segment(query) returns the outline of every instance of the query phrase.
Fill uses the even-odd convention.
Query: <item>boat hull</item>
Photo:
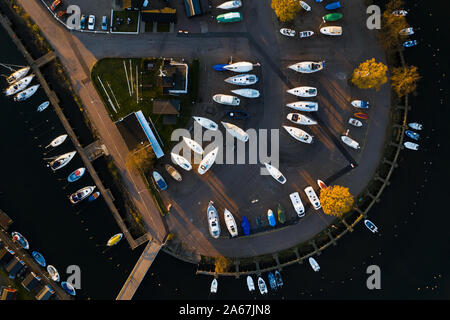
[[[231,237],[235,237],[238,235],[238,231],[236,222],[233,215],[232,214],[229,210],[225,209],[224,214],[224,219],[228,230],[231,236]]]
[[[273,227],[276,225],[276,222],[274,214],[272,210],[270,208],[267,213],[268,221],[269,221],[269,225]]]
[[[69,199],[72,204],[76,204],[90,196],[95,188],[95,186],[89,186],[81,189],[80,189],[69,196]]]
[[[351,138],[347,136],[341,136],[341,140],[348,146],[354,149],[360,149],[359,143]]]
[[[302,87],[298,87],[291,89],[287,90],[287,92],[293,95],[300,97],[313,97],[317,96],[317,89],[313,87],[303,86]]]
[[[37,107],[37,111],[40,112],[44,111],[49,105],[50,104],[49,101],[47,101],[43,103]]]
[[[324,27],[320,29],[320,33],[325,34],[323,35],[334,36],[338,36],[342,35],[342,27],[338,26],[327,26],[329,27]]]
[[[18,93],[14,96],[14,101],[18,102],[26,100],[35,94],[40,85],[39,84],[28,88]]]
[[[304,191],[313,207],[315,210],[319,210],[321,207],[320,201],[317,195],[314,190],[311,186],[304,188]]]
[[[360,112],[361,113],[354,113],[354,116],[361,119],[367,120],[368,118],[368,114]]]
[[[293,206],[298,216],[299,217],[303,217],[305,214],[305,209],[298,192],[295,192],[290,194],[290,198]]]
[[[310,144],[314,141],[313,136],[312,136],[306,132],[298,128],[289,126],[283,126],[284,129],[295,139],[299,141],[308,144]]]
[[[244,235],[248,236],[250,233],[250,223],[246,216],[243,216],[242,219],[241,223],[241,227],[243,230]]]
[[[231,84],[243,86],[250,85],[252,85],[258,82],[258,78],[256,75],[250,74],[246,74],[242,75],[239,75],[227,78],[224,81]]]
[[[32,256],[34,259],[40,266],[45,267],[46,267],[46,261],[42,254],[36,251],[33,251],[32,254]]]
[[[74,151],[62,155],[58,157],[54,160],[50,162],[50,168],[54,171],[58,170],[64,167],[72,160],[76,153],[76,151]]]
[[[159,188],[159,189],[164,191],[165,190],[167,189],[167,184],[161,175],[157,171],[153,171],[152,175],[155,182]]]
[[[85,168],[79,168],[70,174],[67,179],[69,183],[70,182],[74,182],[80,179],[84,174],[86,170]]]
[[[243,89],[231,90],[231,92],[244,97],[249,98],[257,98],[260,96],[260,92],[258,90],[254,89],[250,89],[246,88],[247,89]]]
[[[229,23],[238,22],[242,20],[243,19],[241,14],[238,12],[228,12],[230,13],[222,14],[216,17],[217,22],[220,23]]]
[[[233,64],[225,65],[223,68],[229,71],[241,73],[246,72],[253,70],[253,64],[249,62],[238,62]]]
[[[206,129],[216,131],[218,128],[218,124],[213,121],[207,118],[201,117],[195,117],[194,115],[193,119],[203,127]]]
[[[171,158],[173,162],[182,168],[187,171],[190,171],[192,168],[192,166],[189,161],[185,158],[177,154],[173,153],[171,153]]]
[[[221,94],[218,94],[213,96],[213,100],[218,103],[221,104],[225,105],[238,106],[240,103],[240,99],[234,96]]]
[[[107,243],[107,246],[113,246],[117,244],[119,243],[117,242],[120,242],[123,237],[123,234],[121,233],[119,233],[115,235],[110,238]]]
[[[316,125],[317,123],[317,122],[308,117],[305,116],[297,113],[290,113],[287,115],[287,119],[294,123],[302,125]]]
[[[248,141],[249,137],[247,133],[242,129],[237,126],[230,123],[224,122],[222,122],[223,126],[224,126],[228,133],[235,137],[235,138],[244,142]]]
[[[205,174],[212,166],[214,163],[218,153],[219,147],[217,147],[208,153],[200,163],[198,169],[198,173],[201,175]]]
[[[12,235],[13,241],[18,242],[22,247],[24,249],[28,250],[29,248],[29,243],[27,239],[22,235],[18,232],[12,232]]]
[[[218,213],[216,209],[212,204],[212,202],[210,202],[207,209],[207,214],[208,224],[210,235],[214,238],[218,238],[220,235],[221,229],[220,231],[220,226]]]
[[[172,166],[168,164],[166,164],[165,167],[166,170],[173,179],[179,182],[183,181],[182,180],[182,177],[180,173]]]
[[[275,167],[267,163],[264,163],[266,168],[272,177],[278,182],[282,184],[285,184],[287,180],[281,172]]]

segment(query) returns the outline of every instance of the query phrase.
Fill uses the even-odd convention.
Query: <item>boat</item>
[[[187,171],[190,171],[192,168],[192,166],[188,160],[180,155],[173,153],[171,153],[171,158],[173,162],[182,168]]]
[[[260,291],[261,294],[263,295],[268,293],[267,287],[265,281],[260,277],[258,277],[258,287]]]
[[[155,171],[153,171],[152,175],[155,182],[161,190],[166,190],[167,188],[167,184],[159,172]]]
[[[52,147],[56,147],[60,145],[65,141],[68,136],[67,134],[62,134],[64,135],[61,135],[52,140],[49,145],[48,145],[44,148]]]
[[[415,143],[410,142],[406,142],[405,141],[404,146],[407,148],[411,150],[417,150],[419,149],[419,145]]]
[[[399,33],[401,35],[406,36],[414,34],[414,29],[411,27],[407,28],[405,28],[400,30]]]
[[[255,89],[245,88],[246,89],[241,89],[231,90],[231,92],[244,97],[249,98],[257,98],[260,96],[260,92],[259,91]]]
[[[243,230],[244,235],[248,236],[250,233],[250,223],[247,217],[245,216],[242,217],[241,226]]]
[[[253,292],[255,289],[255,287],[253,279],[250,275],[248,276],[247,277],[247,284],[249,292]]]
[[[342,35],[342,27],[338,26],[329,26],[325,27],[322,27],[319,32],[325,35],[334,36],[338,36]]]
[[[290,113],[287,115],[287,119],[294,123],[304,125],[316,125],[317,123],[317,122],[308,117],[305,116],[301,114],[295,113]]]
[[[317,88],[306,86],[300,86],[302,87],[298,87],[291,89],[287,90],[287,93],[289,93],[296,96],[303,97],[312,97],[317,96]]]
[[[213,205],[212,206],[213,202],[211,200],[207,208],[207,212],[208,224],[210,233],[213,238],[218,238],[220,235],[220,228],[219,219],[217,211]]]
[[[33,251],[32,254],[32,256],[34,259],[40,266],[45,267],[46,267],[46,261],[42,254],[36,251]]]
[[[228,230],[232,238],[238,235],[238,231],[236,222],[233,215],[232,214],[229,210],[225,208],[224,213],[224,219]]]
[[[51,103],[48,101],[46,101],[44,102],[37,107],[37,111],[40,112],[44,111],[49,105]]]
[[[76,294],[75,288],[69,283],[67,282],[62,282],[61,285],[62,287],[66,292],[67,293],[72,296],[75,296]]]
[[[403,46],[406,47],[410,47],[414,46],[418,44],[418,41],[416,40],[409,40],[411,41],[407,41],[403,43]]]
[[[354,107],[364,109],[368,109],[370,104],[369,101],[356,100],[352,100],[354,101],[351,101],[351,103]]]
[[[203,158],[199,165],[198,169],[198,173],[201,175],[202,175],[208,171],[214,163],[218,153],[219,147],[216,147]]]
[[[286,104],[287,107],[300,111],[309,112],[313,112],[318,111],[318,104],[317,102],[305,101],[299,101],[295,102]]]
[[[56,268],[52,265],[48,265],[47,268],[47,272],[49,273],[50,277],[53,281],[58,282],[60,281],[60,276]]]
[[[350,118],[348,122],[350,124],[356,127],[361,127],[363,125],[362,122],[356,119],[352,118]]]
[[[172,166],[170,164],[166,164],[165,167],[166,170],[172,178],[179,182],[183,181],[182,180],[182,177],[180,173]]]
[[[341,7],[341,5],[339,1],[335,1],[337,2],[333,2],[326,5],[325,8],[327,10],[332,10],[337,9]]]
[[[76,151],[72,151],[59,156],[55,159],[49,163],[50,167],[53,171],[60,169],[68,164],[76,154]]]
[[[78,203],[88,197],[93,191],[96,187],[97,186],[89,186],[82,188],[75,192],[69,196],[69,199],[72,204],[74,204]]]
[[[242,6],[242,2],[239,0],[235,0],[237,1],[229,1],[225,2],[218,6],[216,7],[219,9],[225,10],[229,10],[238,8]]]
[[[298,128],[290,126],[283,126],[288,133],[294,138],[299,141],[304,143],[311,144],[313,141],[313,136],[312,136],[306,132]]]
[[[39,84],[32,86],[18,93],[14,96],[14,101],[18,102],[23,101],[27,99],[33,95],[37,90],[40,86]]]
[[[216,131],[218,128],[218,124],[213,121],[207,118],[202,117],[198,117],[194,116],[193,119],[203,127],[206,129]]]
[[[299,37],[302,38],[310,37],[310,36],[314,35],[314,32],[312,31],[301,31],[303,32],[299,32]]]
[[[98,191],[97,191],[93,193],[89,196],[88,201],[91,202],[95,200],[100,196],[100,192]]]
[[[268,171],[273,178],[279,182],[279,183],[284,184],[287,180],[281,172],[275,167],[267,163],[264,163],[265,166]]]
[[[367,219],[365,219],[364,222],[365,226],[373,233],[374,233],[378,232],[378,228],[376,227],[374,223]]]
[[[240,104],[240,99],[234,96],[222,94],[217,94],[213,96],[213,100],[219,104],[230,105],[236,106]]]
[[[302,8],[306,11],[311,11],[311,7],[305,2],[303,1],[299,1]]]
[[[356,149],[360,149],[359,143],[353,139],[345,135],[343,135],[342,137],[341,135],[341,140],[347,145],[352,148]]]
[[[21,234],[18,232],[12,232],[12,238],[13,242],[16,242],[20,244],[23,249],[29,249],[29,243],[25,237]]]
[[[406,16],[408,12],[405,10],[396,10],[392,12],[392,15],[397,16]]]
[[[26,76],[30,70],[31,69],[28,65],[28,67],[24,67],[14,72],[9,76],[6,79],[8,83],[10,85]]]
[[[233,119],[242,120],[247,119],[249,118],[249,114],[247,112],[241,111],[237,111],[231,110],[233,111],[227,111],[225,112],[225,116],[226,116]]]
[[[217,279],[213,279],[213,281],[211,283],[210,292],[213,293],[217,293],[218,286],[218,282]]]
[[[367,120],[368,118],[368,114],[360,112],[358,113],[354,113],[354,116],[361,119]]]
[[[320,189],[326,189],[327,187],[327,186],[323,181],[318,179],[317,182],[318,185]]]
[[[288,66],[288,68],[297,72],[304,73],[311,73],[319,71],[323,69],[325,64],[325,61],[317,62],[306,61],[304,62],[299,62],[295,64]]]
[[[298,216],[299,217],[303,217],[305,214],[305,209],[298,192],[295,192],[290,194],[290,198],[294,208]]]
[[[276,290],[277,289],[277,285],[274,274],[271,272],[269,272],[268,277],[269,280],[269,284],[272,290]]]
[[[5,95],[8,96],[15,94],[25,89],[31,82],[34,77],[34,74],[27,76],[14,83],[5,90]]]
[[[68,179],[67,177],[68,182],[74,182],[80,179],[84,174],[86,170],[84,167],[82,167],[74,171],[70,174],[69,173]]]
[[[320,267],[316,260],[312,257],[309,257],[309,262],[312,268],[315,272],[318,272],[320,269]]]
[[[114,235],[108,240],[107,245],[108,247],[113,246],[117,244],[119,242],[120,242],[123,237],[123,234],[121,233],[119,233]]]
[[[317,195],[314,190],[311,186],[309,186],[305,188],[304,191],[313,207],[315,210],[319,210],[321,207],[320,201]]]
[[[269,208],[267,212],[268,222],[269,220],[269,225],[273,227],[276,225],[276,222],[274,214],[272,210],[270,209]]]
[[[220,23],[227,23],[238,22],[242,20],[243,18],[240,12],[230,12],[229,13],[221,14],[216,17],[217,22]]]
[[[249,137],[247,133],[244,130],[233,124],[225,122],[221,122],[229,134],[230,134],[239,140],[243,141],[244,142],[248,141]]]
[[[231,84],[240,85],[251,85],[255,84],[258,80],[258,78],[256,75],[250,74],[245,74],[241,75],[238,75],[227,78],[224,81]]]
[[[281,287],[283,286],[283,282],[280,272],[277,270],[275,270],[275,276],[277,287]]]
[[[217,64],[213,66],[214,70],[219,71],[227,71],[227,69],[223,68],[229,64]]]
[[[284,209],[280,203],[278,203],[277,210],[278,221],[283,224],[286,222],[285,210]]]
[[[420,130],[418,131],[422,130],[423,127],[422,124],[421,124],[414,122],[413,123],[409,123],[408,126],[413,129],[416,130]]]
[[[194,151],[194,152],[199,154],[203,154],[204,152],[203,148],[195,141],[189,138],[185,137],[183,137],[183,139],[190,149]]]
[[[238,72],[238,73],[247,72],[253,70],[253,63],[244,61],[240,62],[238,62],[226,65],[223,68],[229,71]]]
[[[408,137],[417,141],[419,140],[420,136],[419,134],[410,130],[406,130],[405,133]]]
[[[281,28],[280,31],[281,34],[285,36],[292,37],[294,37],[296,35],[296,31],[292,29],[286,28]]]
[[[343,16],[343,14],[339,13],[331,13],[322,17],[323,21],[326,22],[332,22],[340,20]]]

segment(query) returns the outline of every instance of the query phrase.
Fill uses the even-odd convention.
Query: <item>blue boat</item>
[[[225,116],[235,119],[241,120],[250,118],[249,117],[249,114],[246,112],[242,111],[238,111],[230,110],[232,111],[227,111],[225,112]]]
[[[411,41],[407,41],[403,43],[403,46],[406,47],[410,47],[414,46],[418,44],[417,40],[409,40]]]
[[[12,238],[14,242],[18,242],[24,249],[29,249],[29,244],[26,238],[18,232],[12,232]]]
[[[275,217],[273,211],[270,209],[268,209],[267,213],[269,224],[269,225],[273,227],[277,224],[276,223]]]
[[[271,271],[268,275],[269,283],[272,290],[276,290],[277,289],[277,285],[274,274]]]
[[[67,179],[69,183],[70,182],[74,182],[80,179],[84,174],[86,170],[84,167],[83,167],[76,170],[69,175]]]
[[[419,141],[420,136],[419,134],[415,132],[410,130],[406,130],[405,133],[408,137],[417,141],[418,139]]]
[[[95,200],[100,196],[100,191],[99,193],[98,191],[94,193],[89,196],[88,201],[91,202]]]
[[[69,295],[74,296],[76,295],[76,292],[74,288],[71,284],[66,282],[62,282],[61,285],[62,287]]]
[[[153,171],[153,176],[154,180],[158,186],[161,190],[166,190],[167,188],[167,184],[163,178],[157,171]]]
[[[248,236],[250,233],[250,223],[246,216],[243,216],[242,219],[241,226],[245,235]]]
[[[276,282],[278,287],[282,287],[283,285],[283,281],[280,273],[277,269],[275,272],[275,276]]]
[[[33,257],[36,262],[43,267],[46,267],[46,261],[42,254],[36,251],[33,251],[32,254]]]
[[[329,10],[333,10],[341,7],[341,5],[339,1],[335,2],[333,2],[328,4],[328,5],[325,6],[325,9]]]
[[[227,64],[217,64],[213,66],[214,70],[219,71],[226,71],[228,70],[223,67],[229,65]]]

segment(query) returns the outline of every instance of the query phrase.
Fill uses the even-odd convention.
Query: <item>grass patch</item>
[[[115,32],[138,32],[139,12],[137,11],[130,11],[124,10],[126,11],[113,11],[113,15],[112,20],[113,24],[112,29]],[[130,17],[131,21],[128,25],[127,23],[127,19]],[[120,23],[119,25],[117,19],[122,19]]]

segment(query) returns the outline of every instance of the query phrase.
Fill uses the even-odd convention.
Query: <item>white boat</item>
[[[351,101],[351,103],[354,107],[364,109],[368,109],[370,104],[369,101],[356,100],[352,100],[354,101]]]
[[[404,35],[406,36],[414,34],[414,29],[412,27],[408,27],[410,28],[401,29],[399,32],[400,35]]]
[[[287,180],[281,172],[275,167],[267,163],[264,163],[265,166],[268,171],[272,177],[280,183],[282,184],[286,183]]]
[[[310,37],[310,36],[314,35],[314,32],[312,31],[301,31],[303,32],[299,32],[299,37],[302,38]]]
[[[304,191],[313,207],[315,210],[319,210],[321,207],[320,201],[317,195],[314,190],[311,186],[309,186],[305,188]]]
[[[241,89],[231,90],[231,92],[244,97],[249,98],[257,98],[260,96],[260,92],[257,90],[256,89],[244,88],[245,89]]]
[[[302,217],[305,215],[305,211],[304,206],[301,200],[300,196],[298,192],[295,192],[290,194],[290,198],[294,208],[298,216],[298,217]]]
[[[61,135],[52,140],[49,145],[48,145],[44,148],[52,147],[56,147],[60,145],[65,141],[68,136],[67,134],[63,134],[65,135]]]
[[[312,268],[315,272],[318,272],[320,269],[320,267],[316,260],[312,257],[309,257],[309,262]]]
[[[261,294],[263,295],[268,293],[267,287],[265,281],[260,277],[258,277],[258,287],[260,291]]]
[[[218,6],[216,7],[219,9],[225,10],[229,10],[238,8],[242,6],[242,2],[239,0],[235,0],[237,1],[229,1],[225,2]]]
[[[244,142],[248,141],[249,138],[247,133],[244,130],[237,126],[233,124],[225,122],[221,122],[227,131],[229,133],[236,138]]]
[[[225,208],[224,213],[224,219],[228,230],[231,236],[234,237],[238,235],[238,231],[236,222],[233,215],[232,214],[229,210]]]
[[[206,129],[215,131],[218,129],[218,125],[213,121],[207,118],[193,116],[193,119],[203,127]]]
[[[202,175],[208,171],[210,169],[214,162],[216,158],[218,153],[219,147],[216,147],[203,158],[199,165],[198,169],[198,173],[201,175]]]
[[[23,90],[30,84],[33,79],[35,75],[33,74],[30,75],[25,77],[12,84],[12,85],[5,90],[5,95],[8,96],[12,95]]]
[[[258,81],[258,77],[256,75],[250,74],[242,74],[244,75],[239,75],[227,78],[224,81],[231,84],[240,85],[250,85],[254,84]]]
[[[413,129],[417,130],[421,131],[419,130],[422,130],[423,127],[422,124],[421,124],[414,122],[413,123],[409,123],[408,126]]]
[[[48,107],[50,103],[49,101],[46,101],[44,102],[38,106],[37,110],[38,112],[42,112],[44,110]]]
[[[296,35],[296,31],[292,29],[285,28],[281,28],[280,31],[281,34],[285,36],[294,37]]]
[[[208,206],[207,211],[208,224],[210,233],[213,238],[218,238],[220,235],[220,228],[219,219],[217,211],[213,205],[212,206],[213,201],[210,201]]]
[[[199,154],[203,154],[204,151],[202,147],[195,141],[189,138],[185,137],[183,137],[183,139],[187,145],[188,145],[190,149]]]
[[[363,125],[361,121],[353,118],[350,118],[348,122],[350,124],[356,127],[362,127]]]
[[[217,94],[213,96],[213,100],[216,102],[220,104],[236,106],[240,104],[240,99],[234,96],[222,94]]]
[[[297,101],[295,102],[286,104],[287,107],[300,111],[309,112],[313,112],[318,111],[318,104],[317,102],[305,101]]]
[[[406,142],[405,141],[404,146],[407,148],[411,150],[417,150],[419,149],[419,145],[415,143],[410,142]]]
[[[374,233],[378,232],[378,228],[376,227],[374,223],[367,219],[365,219],[364,222],[365,226],[373,233]]]
[[[230,71],[242,73],[243,72],[247,72],[253,70],[253,64],[250,62],[243,61],[241,62],[234,63],[227,65],[223,66],[223,68]]]
[[[338,26],[327,26],[329,27],[324,27],[320,29],[320,32],[325,35],[334,36],[338,36],[342,35],[342,27]]]
[[[287,119],[294,123],[302,125],[316,125],[317,123],[317,122],[308,117],[298,113],[290,113],[287,115]]]
[[[299,1],[302,8],[307,11],[311,11],[311,7],[305,2],[303,1]]]
[[[20,102],[18,101],[23,101],[34,95],[34,94],[40,86],[39,84],[32,86],[20,92],[15,95],[14,100],[15,101]]]
[[[290,126],[283,126],[288,133],[294,138],[299,141],[304,143],[311,144],[313,141],[313,136],[312,136],[306,132],[298,128]]]
[[[211,283],[210,292],[213,293],[217,293],[218,286],[218,282],[217,279],[213,279],[213,281]]]
[[[48,265],[47,268],[47,272],[49,273],[50,277],[53,281],[58,282],[60,281],[60,276],[56,268],[52,265]]]
[[[72,204],[75,204],[83,200],[89,196],[93,191],[96,187],[97,186],[89,186],[82,188],[75,192],[69,196],[69,199]]]
[[[408,12],[405,10],[396,10],[391,13],[395,16],[406,16]]]
[[[50,167],[53,171],[60,169],[68,164],[72,159],[76,153],[76,151],[72,151],[59,156],[55,159],[49,163]]]
[[[173,162],[182,168],[187,171],[190,171],[192,168],[192,166],[188,160],[180,155],[173,153],[171,153],[171,158]]]
[[[248,276],[247,277],[247,284],[249,292],[253,292],[255,289],[255,287],[253,279],[250,275]]]
[[[304,73],[311,73],[319,71],[323,69],[325,64],[325,61],[318,62],[304,61],[306,62],[301,62],[288,66],[288,68],[297,72]]]
[[[343,135],[345,136],[341,136],[342,141],[347,145],[352,148],[356,149],[360,149],[359,143],[351,138],[347,136]]]
[[[7,80],[8,84],[12,84],[17,81],[23,78],[29,72],[31,68],[29,66],[20,69],[14,72],[9,76],[5,79]]]
[[[301,97],[312,97],[317,96],[317,89],[313,87],[305,86],[300,86],[302,87],[298,87],[291,89],[287,90],[287,92],[293,95]]]

